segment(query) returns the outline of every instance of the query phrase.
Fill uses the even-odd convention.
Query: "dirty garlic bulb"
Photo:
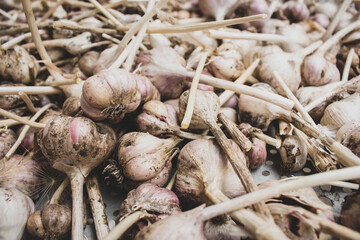
[[[359,136],[360,132],[360,124],[359,120],[355,122],[349,122],[343,125],[338,131],[336,135],[336,141],[338,141],[350,149],[353,153],[359,157],[360,157],[360,140]]]
[[[283,141],[282,140],[282,145],[280,149],[280,154],[282,161],[282,166],[285,172],[290,173],[296,172],[300,170],[305,166],[307,158],[307,149],[305,143],[303,142],[296,136],[291,135],[287,135]]]
[[[1,159],[5,156],[17,139],[17,135],[16,134],[11,128],[7,129],[1,130],[0,135],[0,159]]]
[[[107,119],[111,119],[115,121],[119,121],[124,117],[126,113],[134,111],[139,106],[141,99],[141,93],[138,91],[137,86],[136,75],[121,69],[107,69],[99,72],[86,80],[82,89],[81,103],[81,107],[85,114],[96,121],[101,121]]]
[[[16,83],[30,84],[34,81],[37,75],[40,68],[38,63],[35,57],[31,55],[23,48],[19,46],[15,46],[13,50],[0,50],[0,57],[1,61],[0,66],[0,75],[3,79],[12,81]]]

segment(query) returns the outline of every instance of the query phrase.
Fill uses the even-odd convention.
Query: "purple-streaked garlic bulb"
[[[29,129],[25,135],[20,145],[24,150],[28,151],[33,149],[34,148],[35,140],[36,129],[34,128],[29,128]],[[17,131],[17,135],[21,135],[20,134],[25,127],[25,125],[22,125]]]
[[[247,95],[241,94],[239,98],[238,105],[238,110],[240,122],[245,122],[249,123],[253,126],[261,129],[266,131],[269,125],[273,120],[281,118],[286,117],[287,113],[284,109],[273,104],[267,102]],[[269,85],[265,83],[257,83],[251,86],[259,89],[270,92],[275,92],[275,90]]]
[[[178,114],[180,110],[179,109],[179,99],[172,99],[164,102],[166,104],[168,112],[168,116],[170,120],[171,118],[171,122],[176,123],[178,123]]]
[[[282,5],[279,11],[281,16],[286,19],[290,20],[292,22],[299,22],[304,21],[308,19],[310,15],[310,12],[308,8],[304,2],[302,1],[287,1],[286,3],[282,4]]]
[[[191,205],[201,203],[209,203],[211,202],[206,194],[208,185],[220,190],[227,196],[231,198],[244,194],[245,191],[241,183],[228,159],[215,140],[202,140],[200,139],[191,141],[182,148],[178,157],[176,181],[175,184],[175,191],[178,197],[187,204]],[[239,147],[232,140],[231,142],[237,154],[242,155],[243,154]],[[215,171],[212,169],[218,169]]]
[[[16,83],[30,84],[34,81],[38,73],[40,67],[35,57],[31,55],[23,48],[19,46],[15,46],[13,50],[0,50],[0,57],[1,61],[0,66],[0,75],[2,79],[12,81]]]
[[[356,155],[360,158],[360,140],[359,136],[360,132],[360,122],[358,121],[356,122],[349,122],[343,125],[338,131],[336,135],[336,140],[338,141],[348,148]]]
[[[30,156],[23,156],[15,154],[8,160],[4,158],[0,160],[0,186],[4,188],[10,188],[14,187],[21,191],[25,194],[31,197],[37,194],[42,184],[40,175],[41,173],[41,168],[38,162],[32,160]]]
[[[221,109],[220,107],[219,113],[223,113],[228,119],[235,123],[239,122],[238,121],[238,116],[237,112],[234,108],[228,107],[222,107]]]
[[[290,173],[296,172],[300,170],[305,166],[307,157],[307,149],[305,143],[300,140],[297,136],[289,135],[288,134],[282,142],[282,145],[280,149],[280,154],[282,161],[282,166],[285,172]]]
[[[183,74],[173,74],[169,75],[169,72],[174,73],[178,72],[182,73],[187,70],[185,69],[186,63],[184,59],[173,49],[167,46],[160,47],[154,48],[148,51],[141,52],[139,56],[136,60],[137,64],[141,64],[140,72],[144,76],[148,77],[149,79],[158,90],[160,93],[162,98],[166,99],[179,97],[183,90],[184,86],[184,82],[186,79]]]
[[[319,86],[334,82],[340,81],[340,73],[334,62],[330,61],[326,55],[330,49],[336,45],[342,38],[352,31],[360,26],[360,21],[356,21],[339,31],[330,38],[313,54],[305,58],[302,66],[301,71],[303,77],[303,81],[308,85],[315,86]]]
[[[264,33],[272,34],[276,34],[278,31],[280,29],[284,27],[289,25],[290,24],[289,21],[287,21],[276,19],[271,18],[266,21],[265,22],[261,32]]]
[[[229,80],[234,80],[238,78],[244,70],[244,65],[242,62],[242,57],[240,53],[237,49],[236,45],[229,42],[225,42],[216,49],[216,54],[210,58],[209,63],[207,67],[216,77]]]
[[[0,188],[0,239],[11,239],[18,240],[22,239],[23,234],[25,229],[28,217],[34,212],[35,206],[31,198],[15,188]]]
[[[360,99],[360,93],[357,92],[339,101],[334,102],[327,106],[321,119],[320,124],[327,127],[328,129],[337,131],[341,127],[350,122],[357,121],[360,119],[360,108],[353,106],[358,106]]]
[[[165,188],[161,188],[156,185],[149,183],[145,183],[132,190],[127,194],[127,198],[122,202],[118,216],[118,220],[125,216],[139,210],[142,211],[147,211],[151,216],[149,220],[155,222],[168,216],[174,214],[181,212],[179,205],[179,200],[175,193]]]
[[[100,53],[96,51],[87,51],[79,60],[79,67],[82,72],[87,76],[89,77],[93,75],[93,69],[95,68],[97,60],[99,57]]]
[[[47,157],[54,168],[67,174],[71,183],[72,195],[72,239],[83,239],[83,184],[90,171],[96,167],[109,157],[115,147],[116,137],[115,133],[111,128],[104,124],[96,123],[89,119],[84,117],[79,117],[75,118],[66,116],[59,116],[50,120],[42,130],[38,136],[38,140],[42,153]]]
[[[232,0],[199,0],[199,7],[203,14],[209,16],[213,17],[217,20],[222,20],[227,16],[228,16],[234,12],[241,2],[242,1]]]
[[[266,0],[254,0],[250,1],[238,1],[241,2],[239,7],[241,12],[243,16],[249,16],[259,14],[268,14],[269,8],[269,6]],[[246,29],[250,26],[254,26],[257,28],[262,28],[266,21],[264,20],[259,20],[251,22],[242,24],[241,25],[242,29]]]
[[[249,163],[249,167],[254,170],[258,168],[265,162],[267,157],[266,144],[265,142],[255,137],[254,136],[251,140],[253,144],[253,145],[249,152],[246,154],[248,158]]]
[[[151,100],[160,100],[160,94],[156,87],[153,85],[149,79],[140,75],[136,75],[137,88],[141,95],[141,102],[147,102]]]
[[[233,221],[230,216],[226,215],[221,215],[219,216],[211,219],[205,223],[204,229],[204,233],[207,240],[213,240],[224,239],[233,240],[247,238],[249,237],[249,233],[240,226]]]
[[[235,93],[232,97],[229,98],[231,99],[229,99],[220,107],[225,108],[231,108],[236,109],[237,107],[238,97]]]
[[[345,200],[342,205],[341,214],[340,220],[342,224],[356,231],[360,231],[359,211],[360,211],[360,196],[359,192],[351,192],[345,199]]]
[[[155,136],[159,136],[165,134],[171,134],[176,135],[180,137],[191,139],[195,139],[202,138],[202,136],[180,130],[180,128],[177,123],[177,118],[175,118],[168,112],[173,112],[175,111],[171,105],[162,102],[157,100],[152,100],[145,103],[143,107],[143,112],[139,114],[136,118],[137,126],[138,124],[138,129],[142,132],[147,132]]]
[[[321,25],[322,27],[327,28],[330,24],[330,19],[324,14],[320,13],[316,13],[316,14],[310,17],[310,21],[311,20]]]
[[[174,137],[163,139],[158,138],[147,133],[137,132],[131,132],[122,136],[119,141],[119,146],[117,151],[118,155],[118,161],[121,167],[124,176],[133,181],[145,181],[153,178],[159,174],[163,169],[166,163],[174,152],[175,148],[182,141],[178,138]]]
[[[125,114],[136,110],[140,103],[141,99],[141,94],[137,87],[137,75],[128,72],[122,69],[107,69],[109,70],[104,70],[91,77],[86,80],[82,89],[81,103],[81,107],[84,113],[92,119],[96,121],[101,121],[107,119],[118,121],[122,119],[125,115]]]
[[[9,129],[5,129],[0,132],[0,159],[1,159],[5,156],[17,139],[17,135],[16,134],[13,130]]]

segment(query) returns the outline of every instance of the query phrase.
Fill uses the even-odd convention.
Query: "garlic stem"
[[[137,35],[133,40],[134,40],[134,45],[128,55],[126,61],[124,65],[124,68],[128,71],[130,71],[134,62],[136,55],[137,51],[142,43],[144,37],[149,24],[149,21],[147,21],[140,29]],[[155,4],[155,0],[150,0],[147,6],[147,8],[146,12],[150,11],[150,10]]]
[[[169,190],[171,190],[173,187],[175,183],[177,172],[177,170],[176,170],[171,178],[169,182],[166,186],[165,188]]]
[[[5,156],[6,159],[10,159],[10,158],[15,152],[20,145],[26,134],[30,128],[30,126],[28,125],[26,125],[21,132],[19,136],[16,141],[10,149]],[[36,112],[34,116],[29,120],[30,122],[35,123],[35,119],[36,121],[45,111],[51,107],[56,106],[53,104],[47,104]],[[43,125],[45,124],[40,124]]]
[[[95,226],[96,234],[98,240],[102,240],[107,236],[110,231],[108,224],[106,215],[105,211],[105,207],[103,201],[98,180],[95,174],[92,174],[91,176],[87,178],[86,184],[86,188],[87,190],[93,217]]]
[[[268,41],[284,43],[289,43],[291,40],[287,37],[281,35],[273,34],[260,33],[240,32],[230,32],[222,30],[209,30],[209,37],[215,38],[218,39],[238,39],[251,40],[264,41]]]
[[[42,17],[38,22],[38,23],[43,22],[49,18],[57,9],[59,6],[63,4],[66,0],[61,0],[57,2],[55,6],[49,9]]]
[[[16,45],[17,45],[24,40],[30,38],[32,36],[31,32],[29,32],[24,34],[23,34],[16,37],[8,41],[2,45],[0,46],[5,50],[7,50],[14,47]],[[45,33],[45,31],[41,30],[39,32],[40,35]]]
[[[79,170],[78,173],[73,176],[69,176],[72,192],[72,232],[71,237],[73,240],[77,239],[81,240],[84,238],[83,229],[84,222],[83,221],[84,214],[83,201],[83,187],[85,178]]]
[[[90,32],[96,34],[107,34],[114,35],[118,34],[118,31],[114,29],[104,28],[97,28],[87,27],[79,25],[71,24],[60,21],[54,21],[52,25],[53,28],[62,28],[79,31],[86,32]]]
[[[242,150],[246,152],[250,151],[253,145],[251,141],[238,129],[235,123],[234,123],[226,117],[226,115],[222,113],[219,113],[218,118],[223,125],[224,123],[224,126],[230,134],[235,142],[240,146]]]
[[[183,119],[181,123],[181,128],[186,129],[189,127],[193,113],[195,102],[196,97],[196,93],[200,77],[200,75],[202,72],[205,65],[206,60],[209,53],[208,51],[204,51],[201,56],[195,73],[192,82],[189,93],[188,100],[186,107],[186,110]]]
[[[53,66],[51,59],[42,43],[42,42],[35,19],[31,6],[30,0],[22,0],[23,9],[27,19],[30,30],[32,34],[32,37],[37,49],[39,54],[43,60],[47,62],[46,67],[47,65],[49,73],[56,79],[58,80],[62,80],[64,79],[61,72],[56,71],[53,69],[58,69],[54,64]]]
[[[22,99],[25,103],[27,107],[31,113],[35,114],[37,111],[34,106],[31,100],[27,94],[22,91],[19,91],[18,94]]]
[[[330,100],[340,94],[349,90],[350,89],[358,86],[360,81],[360,76],[357,76],[346,82],[344,82],[339,86],[338,86],[333,90],[309,103],[308,105],[303,108],[308,112],[310,111],[322,103],[323,103]]]
[[[240,84],[238,85],[244,84],[247,80],[253,73],[258,65],[260,61],[260,59],[256,59],[241,75],[241,76],[233,82],[236,84]],[[225,90],[222,94],[219,95],[220,105],[221,106],[227,102],[235,93],[234,92],[229,90]]]
[[[353,0],[344,0],[342,3],[335,16],[332,20],[326,31],[323,36],[322,39],[324,41],[328,40],[331,36],[335,29],[338,25],[341,18],[345,12],[347,8],[351,5],[352,1]]]
[[[328,184],[339,187],[347,188],[355,190],[359,190],[360,189],[359,184],[347,182],[341,181],[333,181]]]
[[[360,27],[360,20],[357,20],[346,27],[342,29],[335,34],[320,46],[316,52],[316,54],[320,54],[323,55],[333,46],[339,42],[340,42],[341,38],[342,38],[352,31]]]
[[[7,119],[5,120],[1,120],[0,123],[0,128],[7,127],[9,127],[21,124],[20,122],[12,119]],[[30,116],[24,116],[26,117],[22,117],[25,119],[30,119]]]
[[[221,148],[222,148],[229,160],[235,172],[242,183],[244,187],[247,192],[252,192],[257,190],[257,186],[249,170],[246,165],[246,159],[239,156],[234,150],[232,146],[230,141],[216,123],[215,120],[209,120],[207,123],[211,132],[212,132]],[[257,212],[268,218],[272,218],[269,210],[266,206],[264,202],[260,202],[254,206]]]
[[[160,0],[159,2],[146,13],[143,16],[139,21],[132,25],[128,32],[125,35],[118,46],[115,53],[112,58],[109,58],[109,61],[106,62],[105,65],[108,68],[113,68],[118,66],[117,64],[118,58],[121,54],[133,36],[138,32],[141,27],[153,17],[156,13],[156,9],[160,9],[170,0]]]
[[[195,140],[198,139],[210,139],[214,137],[208,136],[206,135],[208,134],[197,134],[189,132],[183,131],[176,127],[171,127],[170,125],[169,129],[169,133],[176,135],[179,137],[189,139]]]
[[[256,131],[252,133],[254,136],[263,141],[267,144],[268,144],[275,147],[275,148],[279,149],[281,146],[281,140],[273,138],[261,132],[258,132]]]
[[[226,214],[251,205],[260,201],[263,201],[267,199],[277,197],[281,194],[286,192],[308,187],[312,187],[320,185],[324,185],[334,181],[351,180],[360,178],[360,166],[353,167],[348,167],[341,169],[327,172],[319,173],[307,176],[297,179],[279,183],[279,184],[268,187],[230,200],[222,203],[207,207],[203,210],[203,214],[205,219],[210,219],[221,214]]]
[[[69,179],[70,178],[66,177],[59,186],[55,192],[50,200],[49,204],[58,204],[62,194],[69,184]]]
[[[32,95],[43,94],[49,95],[56,94],[61,94],[62,92],[60,89],[52,87],[46,86],[13,86],[9,87],[1,87],[0,90],[0,95],[13,95],[18,94],[19,91],[23,91],[24,93]]]
[[[314,52],[315,50],[320,49],[323,43],[321,40],[319,40],[315,42],[303,49],[301,49],[295,52],[293,56],[293,59],[299,61],[301,66],[301,64],[306,56]]]
[[[20,117],[19,116],[15,114],[5,110],[1,108],[0,109],[0,115],[1,115],[8,118],[13,119],[23,124],[28,125],[35,128],[44,128],[45,126],[45,124],[44,124],[33,122],[24,118]]]
[[[142,211],[136,211],[132,213],[125,218],[116,225],[105,238],[105,240],[116,240],[120,238],[126,231],[128,229],[134,224],[141,219],[147,216],[147,213]]]
[[[273,74],[276,81],[284,92],[285,92],[286,96],[290,99],[295,103],[295,107],[303,117],[305,119],[310,123],[311,123],[313,127],[317,129],[317,127],[315,123],[311,117],[301,104],[286,84],[280,75],[277,71],[274,71]]]
[[[111,21],[117,26],[122,26],[122,25],[110,12],[97,1],[95,0],[89,0],[90,4],[91,2],[95,8],[103,14]]]
[[[346,82],[348,80],[349,74],[351,67],[353,59],[353,57],[355,52],[354,48],[351,48],[351,49],[348,54],[343,71],[343,74],[341,80],[342,82]]]
[[[243,94],[247,95],[267,101],[288,110],[292,109],[294,105],[294,102],[277,94],[267,92],[254,88],[244,85],[238,85],[232,82],[225,80],[213,77],[207,75],[201,74],[200,78],[200,82],[206,84],[219,88],[233,91],[239,94]],[[191,78],[194,76],[194,72],[183,72],[184,76]]]
[[[82,83],[80,82],[82,81],[79,75],[78,76],[78,73],[76,77],[72,79],[68,79],[60,81],[56,81],[56,80],[51,82],[48,84],[47,85],[54,87],[56,87],[64,85],[69,85]]]

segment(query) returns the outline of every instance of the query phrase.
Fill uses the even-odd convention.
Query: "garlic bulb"
[[[71,116],[76,116],[81,110],[80,98],[73,96],[71,96],[66,99],[62,107],[62,112],[64,115]]]
[[[141,98],[141,94],[137,88],[137,82],[136,80],[137,76],[122,69],[108,69],[100,72],[87,79],[84,84],[82,91],[81,102],[81,107],[85,114],[94,120],[99,121],[106,119],[111,119],[118,121],[124,117],[126,113],[134,111],[139,106]]]
[[[287,172],[291,172],[289,173],[295,172],[300,170],[305,166],[307,157],[307,149],[305,143],[300,140],[297,136],[289,135],[288,134],[282,142],[282,145],[280,149],[280,153],[282,161],[282,166],[286,173]]]
[[[321,119],[320,124],[328,128],[337,130],[348,122],[357,121],[360,119],[360,108],[354,106],[358,105],[360,101],[360,93],[356,92],[348,97],[339,101],[332,103],[325,109],[323,117]]]
[[[58,204],[49,204],[45,206],[41,212],[41,219],[44,227],[46,231],[45,236],[50,239],[60,238],[61,239],[68,237],[71,227],[71,210],[66,206]]]
[[[342,126],[338,131],[336,135],[336,140],[340,142],[345,146],[349,148],[353,153],[359,157],[360,157],[360,140],[358,135],[360,132],[360,122],[358,121],[356,122],[349,122]]]
[[[27,221],[28,217],[34,212],[35,207],[33,201],[27,196],[15,188],[0,188],[0,239],[9,239],[18,240],[22,239],[23,234]]]
[[[79,60],[79,67],[82,72],[87,76],[89,77],[93,75],[93,70],[95,66],[100,54],[96,51],[87,51]]]
[[[226,195],[231,198],[244,194],[245,191],[241,183],[228,159],[215,140],[194,140],[185,145],[179,153],[177,167],[178,171],[176,176],[175,191],[178,197],[187,204],[192,205],[195,203],[210,203],[210,201],[206,195],[206,188],[210,185],[214,188],[220,189]],[[231,141],[232,144],[237,154],[244,156],[238,145]],[[218,169],[215,172],[214,169]]]
[[[38,73],[40,67],[35,57],[31,55],[23,48],[19,46],[15,46],[13,50],[0,50],[0,57],[1,61],[0,68],[0,76],[4,79],[11,80],[14,82],[19,83],[28,84],[32,83],[35,79]]]
[[[303,1],[288,1],[282,5],[280,9],[280,16],[281,14],[284,18],[289,20],[293,22],[300,22],[308,19],[310,15],[310,12],[306,5]]]
[[[358,215],[359,213],[360,208],[359,202],[360,204],[360,196],[358,192],[353,192],[346,196],[345,200],[342,205],[341,211],[341,215],[340,220],[342,224],[356,231],[360,231],[360,223]]]
[[[4,188],[10,188],[14,187],[21,191],[25,194],[31,197],[38,193],[42,183],[40,178],[41,170],[39,163],[31,159],[30,155],[24,156],[15,154],[8,160],[4,158],[0,160],[0,186]]]
[[[146,181],[158,175],[163,169],[166,163],[171,156],[175,147],[181,140],[178,138],[174,137],[166,139],[161,139],[153,136],[147,133],[135,132],[131,132],[122,136],[119,141],[118,154],[118,161],[122,169],[124,176],[133,181]]]
[[[142,75],[148,77],[149,79],[158,90],[160,93],[162,98],[166,99],[179,97],[183,90],[184,86],[184,80],[186,79],[183,74],[178,75],[174,74],[169,75],[169,72],[174,73],[178,72],[183,73],[185,70],[186,62],[173,48],[166,46],[154,48],[148,51],[141,52],[136,60],[137,64],[142,64],[140,69]],[[169,67],[171,71],[166,71]]]
[[[242,1],[232,0],[199,0],[199,7],[203,14],[208,15],[213,17],[217,20],[222,20],[227,16],[234,12],[237,7],[241,2]]]

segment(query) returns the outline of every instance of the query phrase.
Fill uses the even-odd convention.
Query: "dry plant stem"
[[[209,30],[209,37],[215,38],[218,39],[241,39],[248,40],[267,41],[284,43],[288,43],[290,42],[289,38],[286,37],[281,35],[273,34],[258,33],[238,32],[229,32],[222,30]]]
[[[92,175],[88,177],[86,183],[86,187],[89,199],[92,212],[92,217],[93,215],[97,239],[99,240],[103,240],[108,234],[110,230],[107,221],[107,217],[105,212],[105,208],[102,197],[98,180],[95,174],[92,174]]]
[[[67,42],[68,39],[49,39],[51,40],[46,40],[42,41],[43,46],[47,48],[58,47],[62,47],[62,48],[66,46]],[[111,43],[110,41],[103,41],[99,42],[83,45],[82,48],[91,48],[104,45]],[[36,44],[32,43],[22,44],[21,46],[26,49],[34,49],[36,46]],[[51,64],[53,64],[52,62]]]
[[[53,66],[51,59],[47,53],[44,46],[43,46],[41,38],[36,24],[34,15],[31,6],[30,0],[22,0],[22,3],[23,7],[28,23],[30,30],[31,31],[33,40],[36,46],[38,52],[42,59],[43,60],[47,62],[46,66],[48,67],[48,70],[50,74],[55,78],[53,79],[61,80],[59,81],[64,80],[64,79],[60,72],[53,70],[58,68],[54,64]]]
[[[29,32],[24,34],[23,34],[16,37],[10,40],[2,45],[0,46],[5,50],[7,50],[14,47],[14,46],[18,44],[24,40],[29,38],[33,35]],[[40,29],[39,34],[43,34],[44,32],[45,31],[41,30]]]
[[[240,146],[242,150],[246,152],[250,151],[253,145],[251,141],[238,129],[235,123],[234,123],[226,117],[226,115],[222,113],[219,113],[218,118],[219,120],[224,126],[230,134],[234,141]]]
[[[105,240],[116,240],[120,238],[126,231],[128,229],[134,224],[141,219],[142,219],[147,216],[147,213],[138,210],[132,213],[125,218],[116,225],[110,232],[106,237]]]
[[[29,26],[26,24],[20,24],[19,26],[15,27],[10,25],[11,28],[2,30],[0,30],[0,36],[11,35],[11,36],[16,35],[21,33],[25,33],[30,31]],[[38,23],[38,28],[41,29],[52,26],[48,23],[40,23],[39,25]]]
[[[360,165],[360,159],[349,149],[344,146],[340,143],[329,137],[325,134],[316,129],[308,122],[301,118],[296,114],[291,112],[290,115],[291,119],[291,123],[302,131],[309,136],[312,137],[319,139],[324,145],[336,155],[341,163],[346,166],[353,166]]]
[[[207,51],[203,52],[200,59],[194,76],[191,85],[188,98],[188,102],[186,106],[186,110],[184,116],[184,117],[181,123],[181,128],[186,129],[189,127],[193,113],[194,107],[195,105],[196,93],[200,77],[201,72],[202,72],[205,65],[206,60],[209,53],[210,52]]]
[[[357,87],[360,81],[360,76],[357,76],[350,80],[337,87],[332,91],[316,99],[303,108],[308,112],[310,111],[322,103],[330,101],[331,99],[336,97],[336,96],[345,92],[354,87]]]
[[[111,36],[106,33],[102,33],[102,37],[113,42],[117,44],[119,44],[121,41],[116,38],[115,38]]]
[[[216,123],[214,119],[213,121],[207,123],[211,132],[212,132],[216,140],[227,156],[235,172],[242,183],[244,187],[247,192],[252,192],[258,189],[256,184],[249,170],[246,165],[246,159],[241,157],[236,153],[231,145],[230,141]],[[268,218],[271,219],[271,215],[269,209],[266,207],[264,202],[260,202],[254,206],[255,210],[259,213]]]
[[[0,9],[0,14],[11,20],[12,18],[12,16],[2,9]]]
[[[11,119],[7,119],[5,120],[1,120],[0,123],[0,128],[7,127],[9,127],[22,124],[23,123],[21,123],[18,121]],[[30,116],[24,116],[26,117],[21,117],[24,119],[30,119]]]
[[[160,9],[170,0],[161,0],[152,8],[146,13],[145,14],[137,23],[133,24],[129,30],[125,35],[118,46],[118,47],[113,57],[114,58],[109,58],[109,61],[104,65],[110,68],[117,68],[117,59],[123,51],[126,46],[131,39],[139,30],[142,26],[143,25],[151,19],[156,13],[156,9]]]
[[[236,84],[240,84],[238,85],[244,84],[253,73],[258,65],[260,61],[260,59],[256,59],[241,75],[241,76],[233,82]],[[233,91],[227,90],[220,94],[219,96],[220,106],[221,106],[227,102],[235,93]]]
[[[345,12],[347,8],[351,5],[352,1],[353,0],[344,0],[341,5],[337,12],[337,13],[328,27],[326,31],[323,36],[322,40],[325,41],[329,39],[337,26],[338,25],[341,18]]]
[[[285,235],[278,228],[273,221],[267,221],[256,214],[256,213],[249,209],[239,209],[239,210],[229,213],[232,218],[243,224],[250,233],[255,235],[254,238],[259,238],[262,240],[266,239],[270,240],[274,240],[287,239]],[[206,194],[209,198],[214,204],[219,204],[230,200],[223,192],[216,188],[210,186],[206,188]],[[261,228],[261,231],[258,229]]]
[[[201,74],[200,81],[202,83],[210,85],[217,88],[228,90],[232,91],[239,94],[243,94],[247,95],[264,100],[279,106],[287,110],[291,110],[294,106],[294,102],[277,94],[270,93],[244,85],[238,85],[232,82],[225,80],[213,77],[207,75]],[[183,74],[187,77],[192,78],[195,73],[193,72],[184,72]]]
[[[67,176],[59,186],[55,192],[50,200],[49,204],[58,204],[62,194],[69,184],[69,179]]]
[[[19,91],[22,91],[27,94],[32,95],[43,94],[50,95],[57,94],[61,94],[62,92],[60,89],[48,86],[12,86],[10,87],[1,87],[0,90],[0,95],[13,95],[18,94]]]
[[[359,190],[360,188],[359,184],[349,182],[339,181],[333,181],[335,182],[331,182],[328,184],[339,187],[347,188],[355,190]]]
[[[15,120],[23,124],[28,125],[35,128],[44,128],[45,126],[45,124],[44,124],[33,122],[27,119],[20,117],[17,115],[13,113],[7,111],[1,108],[0,109],[0,115],[1,115],[8,118]]]
[[[56,5],[48,10],[38,22],[43,22],[49,18],[56,10],[59,6],[63,4],[66,0],[60,0]]]
[[[250,21],[258,20],[259,19],[263,19],[263,14],[259,14],[261,15],[256,15],[248,17],[231,19],[219,21],[214,21],[203,23],[193,23],[181,24],[169,26],[149,26],[146,31],[146,33],[160,33],[165,34],[191,32],[198,31],[202,31],[215,28],[219,28],[242,23]],[[56,21],[53,23],[53,27],[63,28],[80,31],[85,32],[83,31],[88,31],[93,33],[100,34],[105,33],[113,35],[118,34],[118,31],[129,31],[130,27],[128,26],[116,26],[117,29],[101,28],[95,28],[85,27],[78,25],[65,23],[60,21]]]
[[[300,130],[296,128],[294,128],[294,132],[296,136],[298,136],[301,141],[305,143],[306,147],[315,167],[318,171],[323,172],[330,170],[332,170],[337,169],[336,164],[335,166],[334,160],[332,160],[330,156],[317,149],[318,147],[319,146],[314,146],[313,141],[310,141],[309,137],[304,133]]]
[[[311,117],[305,109],[286,84],[280,75],[277,71],[274,71],[273,74],[276,81],[284,92],[285,92],[286,96],[290,99],[295,103],[295,107],[305,120],[312,124],[313,127],[317,129],[317,127],[315,123]]]
[[[352,62],[354,54],[355,53],[354,48],[351,48],[351,49],[348,54],[343,71],[342,77],[341,80],[342,82],[346,82],[348,80],[349,74],[351,67]]]
[[[124,68],[128,71],[130,71],[134,62],[136,55],[137,51],[142,43],[144,37],[146,32],[146,30],[149,24],[150,19],[141,27],[137,35],[133,40],[134,41],[134,45],[130,52],[129,53],[126,61],[124,65]],[[150,11],[153,7],[155,4],[155,0],[150,0],[147,6],[146,13]]]
[[[332,171],[314,174],[297,179],[281,183],[238,197],[222,203],[210,206],[204,209],[203,212],[204,219],[210,219],[221,214],[226,214],[251,205],[260,201],[276,197],[283,193],[303,188],[329,184],[330,182],[337,181],[359,179],[360,177],[360,166],[353,167],[349,167]]]
[[[59,81],[56,80],[49,83],[47,85],[54,87],[65,85],[79,84],[82,81],[79,75],[80,74],[75,74],[78,76],[74,77],[76,78],[70,79]]]
[[[34,106],[31,100],[27,94],[22,91],[19,91],[18,94],[22,99],[25,103],[27,107],[31,113],[35,114],[37,111]]]
[[[178,170],[176,170],[170,180],[168,184],[167,184],[165,188],[169,190],[171,190],[173,187],[176,179],[177,171]]]
[[[20,145],[26,134],[30,128],[30,126],[28,125],[26,125],[21,132],[19,136],[16,141],[10,149],[5,156],[6,159],[10,159]],[[53,104],[47,104],[36,112],[34,116],[29,121],[35,123],[36,120],[48,109],[53,106],[55,105]]]

